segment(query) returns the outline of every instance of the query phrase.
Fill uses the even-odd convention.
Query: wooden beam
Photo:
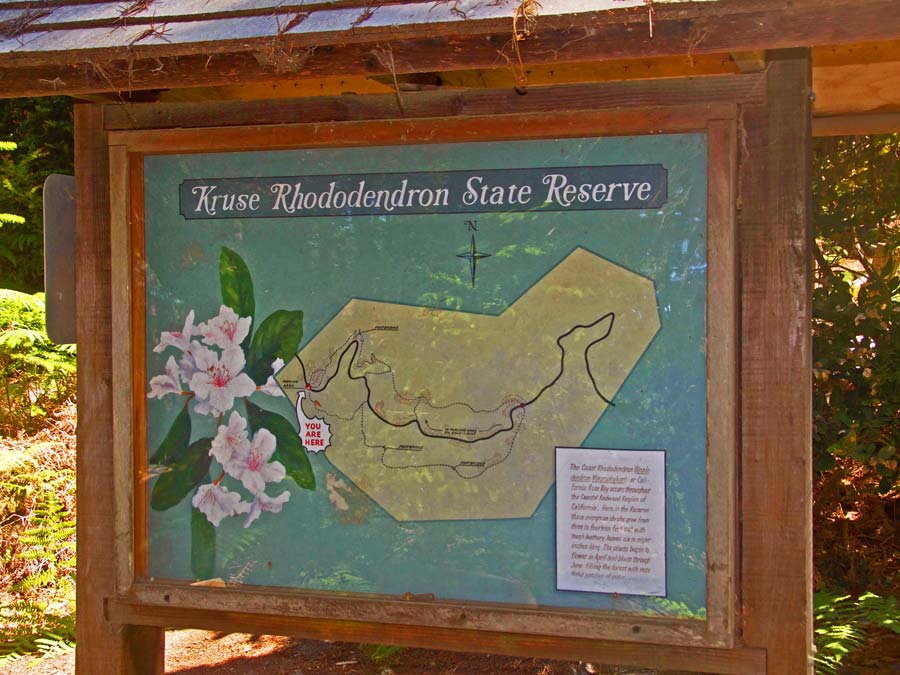
[[[816,67],[813,71],[813,86],[815,94],[815,113],[824,116],[834,115],[900,111],[900,59],[892,61]]]
[[[162,631],[158,628],[135,628],[110,621],[107,614],[107,600],[115,596],[115,558],[112,448],[111,297],[109,187],[107,135],[103,128],[103,108],[97,105],[79,104],[75,106],[75,157],[77,186],[76,257],[78,368],[77,479],[78,508],[77,535],[79,546],[77,597],[76,674],[83,675],[102,673],[120,673],[124,675],[158,675],[162,673]]]
[[[812,126],[813,136],[830,136],[900,133],[900,111],[891,113],[881,113],[850,115],[841,115],[829,117],[814,117]]]
[[[887,61],[900,61],[900,39],[891,41],[819,46],[813,49],[813,67],[831,67],[855,64],[861,65],[881,63]]]
[[[731,57],[739,72],[757,72],[761,71],[765,68],[767,60],[765,51],[761,50],[750,51],[732,52]]]
[[[668,107],[722,104],[760,103],[765,100],[765,78],[758,74],[736,76],[714,76],[696,79],[668,79],[531,87],[522,95],[511,89],[451,90],[412,92],[403,94],[401,111],[396,95],[343,96],[263,101],[224,101],[216,104],[216,116],[210,116],[208,103],[162,103],[106,106],[106,126],[108,130],[185,128],[211,126],[268,125],[298,123],[403,119],[527,113],[554,113],[558,111],[591,111],[656,105],[663,100]]]
[[[622,663],[647,668],[686,669],[723,675],[764,675],[766,671],[766,653],[758,649],[722,649],[591,640],[574,637],[563,638],[526,634],[505,633],[408,625],[372,624],[342,620],[308,618],[269,614],[235,613],[216,610],[155,607],[118,600],[110,607],[113,618],[122,623],[183,628],[280,634],[314,639],[363,641],[411,647],[434,648],[455,651],[502,654],[522,657],[545,656],[551,652],[559,659]]]
[[[805,49],[771,54],[768,70],[768,105],[743,108],[739,213],[741,240],[742,294],[741,406],[742,414],[741,488],[742,492],[742,612],[744,645],[767,649],[769,675],[812,674],[812,625],[811,426],[811,323],[809,194],[811,77],[809,54]]]
[[[900,23],[884,20],[896,12],[895,0],[844,1],[839,3],[794,2],[776,11],[770,8],[759,11],[739,11],[730,3],[731,13],[701,12],[688,16],[656,10],[652,37],[644,14],[627,14],[632,20],[611,23],[601,15],[568,15],[566,26],[543,18],[535,35],[518,43],[519,56],[513,51],[508,26],[487,34],[476,32],[478,22],[460,23],[459,34],[420,35],[434,26],[417,26],[419,33],[378,35],[350,31],[333,35],[313,34],[189,44],[191,54],[185,54],[185,45],[159,45],[56,52],[12,52],[0,56],[0,96],[23,96],[65,93],[69,94],[224,85],[245,82],[351,75],[377,75],[469,69],[509,68],[515,71],[535,65],[680,55],[720,54],[777,48],[899,39]]]
[[[567,84],[608,81],[736,74],[740,72],[729,55],[701,55],[693,57],[683,56],[565,64],[543,64],[527,68],[522,77],[507,68],[448,71],[438,73],[398,74],[402,91],[471,88],[528,88],[556,84]],[[293,79],[211,87],[198,87],[161,91],[155,99],[160,102],[190,102],[220,100],[249,100],[357,94],[390,93],[394,91],[393,75],[371,76],[355,76]],[[423,77],[433,80],[416,87]],[[118,102],[107,98],[104,102]]]

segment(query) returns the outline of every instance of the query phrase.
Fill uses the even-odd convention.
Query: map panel
[[[327,458],[397,520],[523,518],[531,516],[553,481],[553,443],[577,445],[587,436],[657,331],[659,323],[653,282],[578,248],[498,317],[353,299],[276,377],[303,419],[321,418],[332,429]],[[519,367],[525,354],[528,368]]]
[[[158,155],[144,159],[147,497],[149,575],[156,578],[396,596],[626,612],[704,618],[706,602],[706,261],[707,147],[703,133],[647,136]],[[561,514],[555,484],[557,447],[585,456],[572,476],[613,480],[584,467],[607,466],[600,454],[654,451],[666,460],[650,481],[652,514],[611,514],[610,527],[634,517],[665,524],[652,544],[617,541],[618,531],[603,532],[609,565],[653,571],[653,589],[583,582],[558,585],[557,542],[562,522],[577,542],[579,520]],[[618,508],[616,485],[604,483],[607,507]],[[641,553],[615,550],[619,546],[642,546]]]

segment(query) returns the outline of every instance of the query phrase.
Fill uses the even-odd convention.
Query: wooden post
[[[75,104],[75,151],[77,190],[76,255],[78,371],[77,486],[78,503],[77,532],[78,549],[76,674],[114,673],[125,675],[158,675],[163,673],[163,630],[159,628],[124,626],[111,623],[107,617],[107,604],[116,596],[115,575],[112,412],[110,232],[108,153],[102,107],[98,105]]]
[[[741,376],[742,398],[742,519],[743,641],[746,646],[766,648],[769,675],[798,675],[812,672],[811,388],[809,170],[811,139],[811,66],[807,49],[770,53],[767,88],[768,105],[743,108],[740,148],[742,165],[739,186],[742,286],[742,339]]]

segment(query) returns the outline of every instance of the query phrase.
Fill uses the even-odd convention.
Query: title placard
[[[180,183],[180,213],[186,219],[263,218],[325,216],[390,215],[526,211],[579,211],[659,208],[667,202],[667,170],[660,164],[635,164],[631,165],[431,172],[190,179]]]

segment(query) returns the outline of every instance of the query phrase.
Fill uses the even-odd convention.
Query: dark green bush
[[[42,189],[44,180],[51,173],[73,174],[73,133],[72,100],[66,97],[44,98],[0,100],[0,213],[13,216],[4,220],[0,214],[0,288],[11,288],[32,293],[43,289],[43,242]]]

